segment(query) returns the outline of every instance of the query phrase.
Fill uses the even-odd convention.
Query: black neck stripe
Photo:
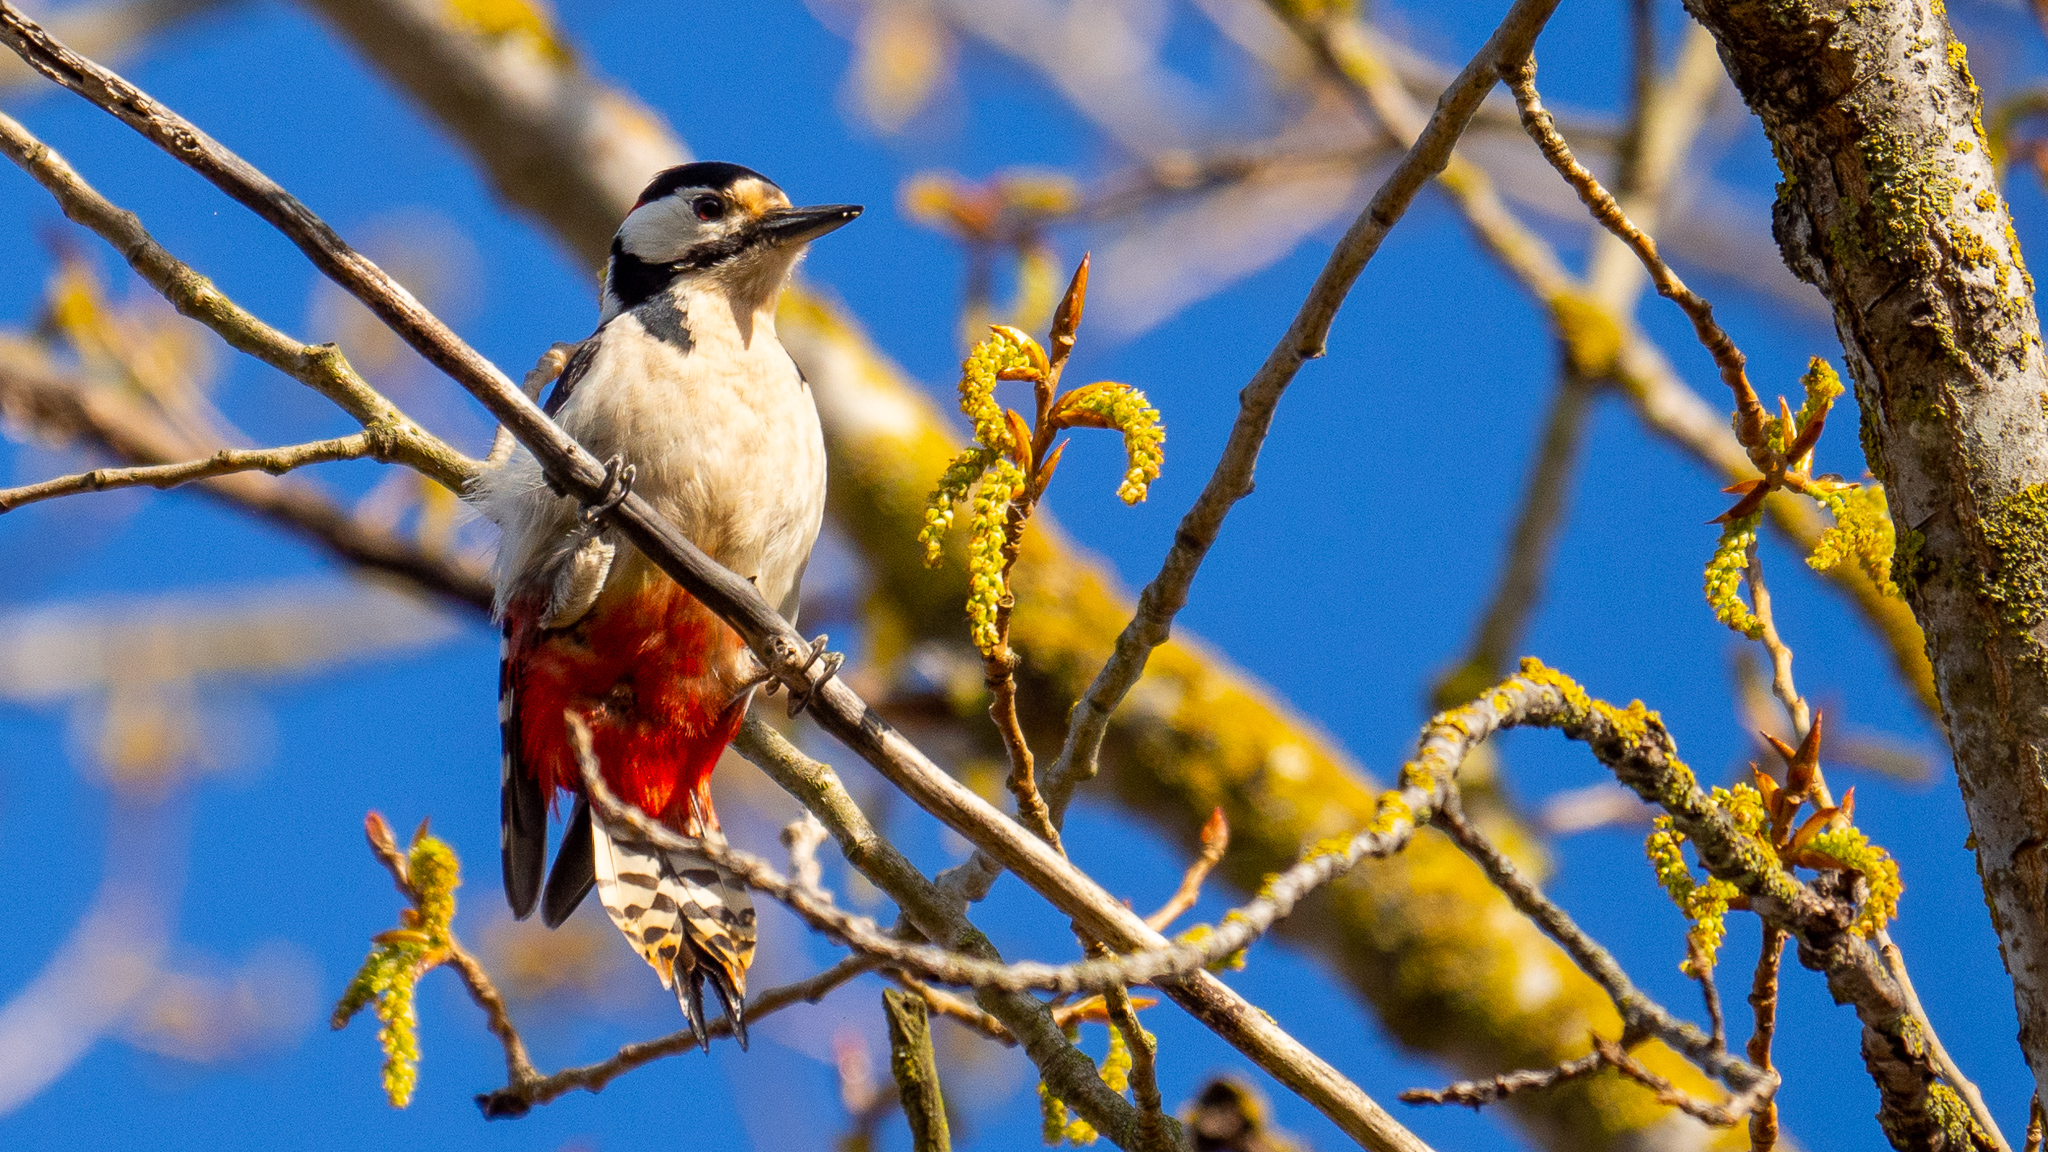
[[[630,309],[644,302],[670,285],[681,275],[710,268],[735,258],[759,240],[759,235],[753,227],[744,227],[727,235],[687,250],[679,260],[666,263],[649,262],[625,250],[622,237],[615,236],[611,249],[610,290],[623,309]]]

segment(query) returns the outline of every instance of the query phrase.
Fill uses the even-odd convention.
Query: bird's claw
[[[596,499],[585,504],[579,513],[580,521],[587,526],[595,524],[619,505],[630,492],[636,469],[617,454],[605,460],[605,477]]]
[[[816,694],[837,672],[844,662],[844,654],[827,651],[829,635],[821,634],[811,641],[811,655],[801,671],[807,672],[822,661],[824,666],[817,679],[800,694],[793,692],[787,715],[794,718],[810,705]]]

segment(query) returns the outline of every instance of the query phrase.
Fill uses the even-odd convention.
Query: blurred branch
[[[207,279],[170,254],[146,230],[136,216],[102,197],[61,157],[11,118],[0,112],[0,151],[50,192],[70,219],[102,236],[155,289],[181,313],[209,327],[231,345],[314,388],[364,426],[364,454],[385,462],[403,464],[459,493],[477,464],[413,422],[357,374],[334,345],[303,345],[236,305]]]
[[[916,995],[885,988],[881,993],[890,1044],[891,1070],[911,1133],[913,1152],[950,1152],[951,1143],[925,1002]]]
[[[166,29],[215,9],[227,7],[234,0],[104,0],[98,3],[74,3],[50,14],[46,23],[64,40],[77,46],[80,51],[102,58],[119,59],[145,49],[151,39]],[[0,91],[11,95],[37,79],[34,72],[18,61],[0,58]]]
[[[492,596],[487,576],[478,565],[416,543],[350,513],[318,488],[267,476],[240,472],[199,481],[194,489],[299,537],[349,565],[401,579],[444,600],[487,613]],[[26,346],[0,340],[0,416],[52,439],[79,441],[135,466],[165,465],[215,451],[217,446],[187,443],[136,397],[58,370]]]

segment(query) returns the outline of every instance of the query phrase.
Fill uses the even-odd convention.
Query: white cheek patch
[[[659,199],[635,209],[622,224],[619,235],[627,253],[649,263],[670,263],[679,259],[686,250],[714,235],[719,225],[698,220],[690,203],[694,196],[681,193]]]

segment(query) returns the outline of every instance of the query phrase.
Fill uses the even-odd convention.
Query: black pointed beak
[[[771,210],[762,216],[758,225],[760,232],[768,241],[779,245],[808,242],[840,228],[860,215],[864,209],[859,205],[824,205],[809,207],[797,207]]]

